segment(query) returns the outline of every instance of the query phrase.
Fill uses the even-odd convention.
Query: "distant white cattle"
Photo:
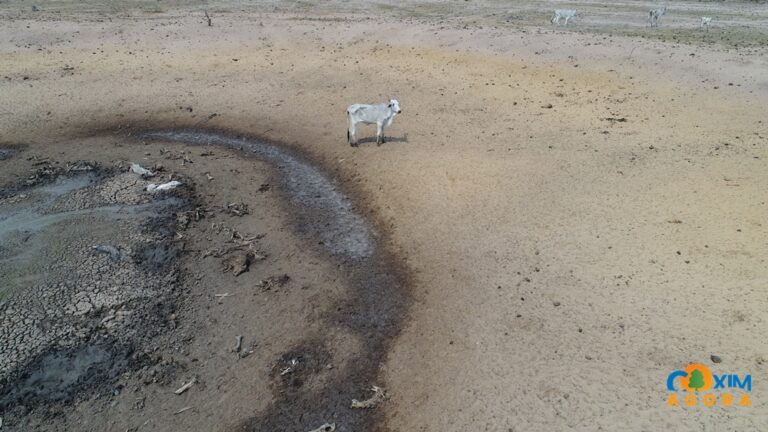
[[[702,28],[706,27],[707,31],[709,30],[709,27],[712,20],[712,17],[708,17],[703,16],[701,19],[700,28]]]
[[[358,145],[356,137],[356,125],[360,123],[377,125],[377,145],[385,142],[384,129],[392,124],[395,115],[401,113],[399,102],[395,99],[391,99],[388,103],[384,103],[371,105],[363,104],[354,104],[348,107],[347,112],[349,122],[349,126],[347,136],[349,144],[354,147]]]
[[[564,19],[564,26],[568,26],[569,21],[578,15],[576,10],[555,10],[551,21],[553,25],[559,25],[561,19]]]
[[[660,18],[666,14],[667,7],[665,5],[664,7],[650,10],[649,13],[649,22],[651,27],[658,27]]]

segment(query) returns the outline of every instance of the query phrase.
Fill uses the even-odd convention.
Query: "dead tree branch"
[[[208,10],[204,10],[204,14],[206,19],[207,19],[207,23],[209,27],[212,26],[212,20],[207,11]]]

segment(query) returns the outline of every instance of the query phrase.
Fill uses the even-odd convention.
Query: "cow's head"
[[[389,108],[393,110],[393,112],[397,113],[397,114],[401,113],[401,108],[400,110],[399,102],[395,99],[391,99],[388,106],[389,106]]]

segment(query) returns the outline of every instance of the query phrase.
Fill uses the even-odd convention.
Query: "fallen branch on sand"
[[[384,389],[374,385],[371,390],[375,393],[370,398],[362,401],[360,401],[353,399],[351,404],[351,408],[362,409],[373,408],[378,404],[387,400],[388,396],[384,390]]]
[[[183,408],[182,408],[174,413],[174,415],[177,415],[182,413],[192,408],[191,406],[187,406]]]
[[[181,387],[175,391],[175,394],[180,395],[189,389],[194,384],[196,380],[193,378],[191,381],[185,384]]]
[[[633,53],[637,47],[638,46],[634,46],[630,52],[627,58],[627,60],[631,59]]]

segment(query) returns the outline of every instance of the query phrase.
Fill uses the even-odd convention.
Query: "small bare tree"
[[[212,26],[212,22],[211,18],[208,13],[207,10],[204,10],[204,14],[206,19],[207,19],[207,23],[209,27]]]

